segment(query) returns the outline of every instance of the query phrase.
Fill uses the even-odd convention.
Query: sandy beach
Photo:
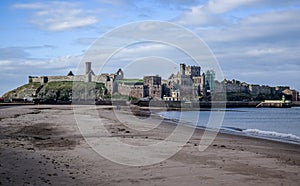
[[[146,166],[127,166],[110,161],[96,153],[88,144],[81,134],[76,124],[73,110],[71,105],[31,105],[33,106],[0,107],[0,185],[300,185],[300,146],[296,145],[254,138],[219,133],[211,145],[203,152],[199,151],[198,146],[203,130],[196,130],[191,138],[178,153],[162,162]],[[99,106],[97,109],[104,126],[109,130],[113,137],[132,144],[147,143],[153,143],[164,140],[167,135],[173,131],[176,125],[165,122],[152,130],[144,132],[135,131],[123,125],[114,115],[111,109]],[[121,116],[126,117],[126,109]],[[88,110],[85,114],[89,116]]]

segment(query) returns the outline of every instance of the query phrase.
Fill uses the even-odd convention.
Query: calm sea
[[[224,118],[220,131],[263,138],[264,138],[286,142],[300,144],[300,107],[294,107],[292,108],[238,108],[221,110],[226,112]],[[173,120],[180,120],[190,125],[196,125],[201,128],[206,127],[211,113],[214,112],[219,112],[220,110],[215,111],[209,110],[203,111],[173,111],[161,112],[158,114],[162,117]],[[195,118],[195,115],[199,116],[199,120],[190,121],[189,118]]]

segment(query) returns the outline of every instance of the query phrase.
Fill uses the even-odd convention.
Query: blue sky
[[[30,74],[34,76],[49,75],[65,75],[71,70],[75,71],[84,53],[94,41],[105,33],[121,25],[136,21],[151,20],[167,21],[189,29],[200,37],[211,49],[219,63],[224,75],[228,79],[236,79],[254,84],[277,85],[288,85],[294,89],[300,90],[300,0],[185,0],[167,0],[143,1],[127,0],[55,1],[17,1],[1,0],[0,5],[0,30],[1,34],[0,51],[0,95],[27,82],[27,78]],[[161,74],[163,68],[169,73],[170,69],[176,69],[176,65],[172,64],[167,66],[168,60],[161,58],[154,57],[143,60],[134,59],[135,68],[141,68],[147,66],[148,73]],[[151,53],[158,56],[164,53],[175,53],[168,48],[163,49],[154,44],[148,46],[144,45],[133,47],[139,57]],[[150,65],[140,65],[150,63],[155,60],[154,64],[162,64],[161,68],[150,69]],[[127,77],[134,77],[132,68],[127,68]],[[116,71],[119,65],[111,65],[108,71]],[[127,59],[129,52],[118,55]],[[136,54],[130,53],[131,57]]]

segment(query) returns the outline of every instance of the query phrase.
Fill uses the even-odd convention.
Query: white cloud
[[[225,20],[219,17],[217,17],[213,15],[203,6],[194,6],[196,7],[192,7],[190,11],[186,12],[181,16],[178,18],[176,22],[179,24],[184,25],[212,25],[216,26],[221,24],[225,24]]]
[[[205,7],[208,11],[215,14],[219,14],[227,12],[232,10],[238,7],[244,6],[251,3],[254,3],[258,0],[225,0],[227,1],[221,0],[210,0],[206,6]]]
[[[143,78],[144,76],[151,75],[159,75],[165,79],[167,79],[172,73],[176,73],[178,71],[178,67],[179,65],[175,63],[171,60],[167,58],[152,56],[147,56],[149,57],[137,58],[136,60],[132,61],[123,68],[124,74],[126,78]]]
[[[97,0],[101,3],[111,4],[117,6],[123,5],[129,3],[123,0]]]
[[[294,40],[294,37],[299,40],[298,33],[300,29],[300,18],[299,16],[300,10],[288,10],[284,11],[277,11],[255,15],[242,19],[236,24],[229,25],[225,28],[221,30],[210,30],[208,31],[200,29],[198,33],[208,41],[213,42],[233,42],[237,41],[242,42],[255,42],[257,43],[262,42],[267,39],[270,41],[285,41],[288,39]]]
[[[73,3],[54,1],[51,2],[43,3],[39,3],[17,4],[13,5],[13,8],[22,9],[31,9],[36,12],[34,12],[30,22],[38,26],[42,29],[52,31],[61,31],[69,29],[76,28],[84,27],[92,25],[98,22],[97,18],[93,16],[86,15],[82,8],[78,8],[80,4]]]
[[[281,48],[265,48],[261,49],[253,49],[245,52],[246,55],[252,56],[256,56],[271,55],[277,54],[285,52],[288,52],[285,49]]]
[[[175,20],[176,23],[189,26],[193,25],[198,26],[214,26],[212,27],[221,26],[227,26],[237,21],[241,18],[261,12],[269,12],[271,11],[288,9],[291,10],[295,9],[295,7],[299,7],[300,3],[298,0],[275,1],[273,0],[220,0],[208,0],[205,4],[199,5],[194,6],[184,12],[178,17]],[[279,17],[282,15],[279,15],[273,18],[273,20],[282,19],[286,19],[283,17]]]
[[[227,1],[221,0],[210,0],[204,5],[200,5],[192,7],[189,11],[184,12],[182,15],[177,18],[176,22],[183,25],[194,25],[213,26],[226,25],[227,23],[222,14],[232,10],[239,7],[255,2],[255,0],[225,0]]]
[[[39,9],[44,7],[44,5],[40,3],[27,3],[29,4],[21,3],[16,3],[18,4],[14,4],[13,7],[13,8],[28,9]]]
[[[51,45],[45,44],[46,45],[36,46],[27,46],[19,47],[21,46],[12,47],[8,47],[0,48],[0,60],[13,59],[22,59],[32,57],[30,51],[35,50],[35,53],[37,50],[46,49],[53,49],[56,47]]]
[[[48,74],[57,75],[63,75],[67,73],[71,69],[75,69],[79,63],[81,59],[82,55],[72,55],[74,56],[66,55],[68,56],[63,56],[56,58],[50,59],[44,58],[36,58],[14,59],[0,60],[1,69],[0,70],[1,76],[5,76],[5,74],[9,74],[9,73],[22,71],[22,73],[29,75],[50,75]]]
[[[9,60],[0,60],[0,65],[1,67],[6,66],[7,66],[11,65],[11,61]]]

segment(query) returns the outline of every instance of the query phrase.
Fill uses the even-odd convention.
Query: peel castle
[[[235,80],[230,81],[225,79],[221,82],[215,81],[215,75],[213,71],[208,71],[205,73],[201,72],[201,66],[188,66],[185,64],[180,64],[179,72],[170,75],[169,79],[163,80],[159,75],[151,76],[144,76],[144,78],[140,80],[132,79],[125,79],[122,69],[118,69],[117,72],[112,74],[104,73],[97,75],[92,71],[92,62],[85,62],[85,75],[75,75],[70,71],[67,76],[45,76],[35,77],[29,76],[29,83],[40,82],[42,85],[49,82],[61,82],[65,81],[82,82],[90,82],[101,83],[106,87],[105,95],[116,95],[127,96],[134,99],[149,98],[157,100],[174,101],[204,100],[208,100],[209,96],[212,91],[216,93],[225,91],[227,92],[227,100],[232,101],[239,101],[246,100],[248,101],[269,98],[275,98],[277,99],[284,95],[293,101],[297,101],[299,98],[299,94],[296,90],[292,90],[287,86],[280,86],[272,87],[264,85],[257,85],[249,84]],[[240,95],[248,95],[245,97]],[[230,98],[228,95],[233,95]]]
[[[180,71],[176,74],[172,74],[167,80],[163,80],[160,76],[144,76],[143,80],[138,80],[124,79],[124,74],[121,68],[115,73],[110,74],[104,73],[96,76],[91,67],[92,63],[90,62],[85,62],[86,67],[84,75],[75,75],[70,71],[67,76],[45,76],[35,77],[29,76],[28,79],[29,83],[40,82],[38,83],[44,84],[50,82],[72,81],[91,82],[103,83],[107,89],[107,93],[112,95],[116,94],[123,95],[135,98],[143,98],[148,97],[160,100],[160,99],[178,101],[184,98],[195,98],[206,94],[205,83],[205,75],[201,73],[201,66],[187,66],[184,64],[180,64]]]

